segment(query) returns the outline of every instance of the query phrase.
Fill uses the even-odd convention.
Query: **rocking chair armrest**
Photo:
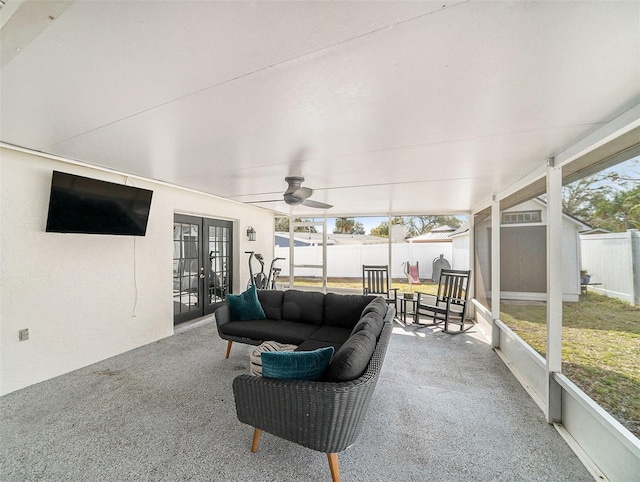
[[[436,295],[426,294],[428,293],[422,293],[418,292],[417,295],[417,306],[424,304],[435,305],[437,304],[439,300],[438,299]],[[426,300],[425,299],[423,304],[423,300],[424,297],[429,297],[433,299],[433,303]]]
[[[466,304],[467,302],[467,300],[463,298],[448,297],[445,301],[446,301],[447,305],[453,304],[462,305]]]

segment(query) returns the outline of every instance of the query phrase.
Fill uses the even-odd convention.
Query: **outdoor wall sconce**
[[[252,226],[249,226],[247,230],[247,237],[249,241],[256,241],[256,232]]]

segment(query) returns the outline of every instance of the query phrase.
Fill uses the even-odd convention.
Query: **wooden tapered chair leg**
[[[255,428],[254,430],[254,434],[253,439],[251,450],[253,453],[257,452],[258,447],[262,431],[259,429]]]
[[[327,453],[328,460],[332,479],[333,482],[340,482],[340,475],[338,459],[338,453]]]
[[[233,341],[228,341],[226,352],[226,354],[225,358],[229,358],[230,353]]]

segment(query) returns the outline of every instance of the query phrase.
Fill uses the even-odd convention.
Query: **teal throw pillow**
[[[266,318],[265,314],[259,301],[257,295],[257,291],[255,286],[252,286],[244,292],[238,295],[228,294],[227,299],[230,309],[235,318],[242,320],[249,320],[262,319]]]
[[[309,380],[314,381],[320,379],[328,367],[334,352],[334,347],[326,347],[311,351],[287,352],[288,351],[275,352],[264,352],[261,354],[262,360],[262,376],[272,378],[296,380]]]

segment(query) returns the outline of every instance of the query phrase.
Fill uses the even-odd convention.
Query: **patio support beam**
[[[294,271],[294,249],[295,245],[294,236],[294,230],[295,230],[293,218],[292,216],[289,216],[289,288],[292,289],[294,285],[295,278]]]
[[[393,271],[392,256],[393,250],[392,227],[392,216],[390,211],[388,214],[388,257],[389,275],[387,278],[387,289],[390,290],[392,285]]]
[[[494,197],[491,207],[491,300],[492,322],[491,347],[495,349],[500,347],[500,329],[496,322],[500,317],[500,227],[501,223],[500,202]]]
[[[322,289],[325,294],[327,293],[327,217],[325,212],[323,218],[323,222],[322,226],[323,232],[322,257]]]
[[[561,422],[561,388],[554,379],[554,373],[561,373],[562,365],[562,312],[563,290],[563,258],[562,254],[563,238],[562,213],[562,168],[554,165],[553,157],[547,161],[547,229],[546,237],[547,249],[547,329],[546,352],[546,365],[548,377],[548,387],[546,399],[546,415],[548,423]]]
[[[471,272],[471,276],[469,288],[469,299],[474,299],[476,294],[475,285],[475,227],[474,223],[475,217],[472,213],[467,216],[469,248],[468,249],[468,265]],[[472,302],[468,304],[469,313],[468,316],[475,320],[475,306]]]

